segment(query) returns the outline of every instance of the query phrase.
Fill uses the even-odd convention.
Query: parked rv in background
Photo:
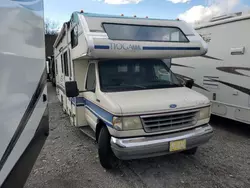
[[[117,158],[124,160],[149,157],[184,151],[190,154],[194,154],[198,146],[204,144],[212,137],[213,131],[212,127],[208,124],[210,116],[210,101],[204,96],[188,88],[192,86],[192,81],[186,81],[185,86],[180,84],[176,77],[162,59],[177,57],[187,57],[203,55],[207,52],[207,45],[198,34],[184,21],[126,17],[74,12],[69,22],[65,23],[54,45],[54,54],[56,65],[56,74],[57,94],[59,99],[63,104],[63,110],[69,114],[72,125],[78,127],[84,132],[98,141],[98,150],[100,162],[104,168],[112,168]]]
[[[46,74],[45,63],[44,27],[43,8],[43,1],[35,2],[21,1],[6,0],[0,2],[0,24],[1,22],[0,34],[0,124],[0,188],[19,188],[23,187],[35,161],[48,135],[49,127],[48,119],[47,100]]]
[[[195,28],[196,30],[208,44],[208,52],[206,55],[199,57],[173,59],[172,64],[172,70],[183,79],[188,79],[192,78],[195,82],[194,87],[195,90],[205,95],[213,102],[212,109],[213,114],[245,123],[250,124],[250,35],[250,14],[237,13],[213,18],[210,22],[198,25]]]
[[[54,56],[51,56],[47,57],[47,62],[46,60],[47,64],[46,63],[47,67],[47,74],[48,80],[53,84],[51,85],[56,86],[56,82],[55,67],[55,63]]]

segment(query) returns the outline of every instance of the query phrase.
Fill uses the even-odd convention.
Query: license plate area
[[[186,140],[185,139],[183,140],[179,140],[170,142],[169,151],[172,152],[176,151],[185,150],[186,148]]]

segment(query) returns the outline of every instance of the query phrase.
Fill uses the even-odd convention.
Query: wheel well
[[[100,132],[102,127],[105,126],[106,126],[104,122],[101,120],[100,119],[96,127],[96,134],[95,132],[96,139],[97,143],[98,141]]]

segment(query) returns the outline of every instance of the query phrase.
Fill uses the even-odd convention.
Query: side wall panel
[[[208,52],[205,57],[173,59],[173,63],[172,70],[178,74],[195,79],[195,84],[197,84],[194,89],[206,95],[211,100],[221,103],[217,108],[216,104],[213,112],[220,115],[231,119],[238,119],[239,113],[236,111],[250,107],[249,103],[250,89],[250,42],[249,38],[250,28],[250,19],[230,23],[196,30],[209,41]],[[241,48],[245,47],[245,54],[231,55],[231,50],[234,48]],[[244,122],[248,121],[250,122],[249,115],[244,118]],[[226,110],[229,113],[225,113]],[[242,116],[240,116],[240,117],[242,121]],[[232,113],[232,108],[234,109]]]

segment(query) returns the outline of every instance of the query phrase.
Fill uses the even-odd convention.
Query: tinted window
[[[95,88],[96,82],[95,67],[95,63],[94,65],[93,63],[89,65],[88,73],[87,73],[86,88],[88,90],[94,90]]]
[[[66,51],[63,55],[63,59],[65,72],[65,76],[69,76],[69,72],[68,63],[68,58],[67,53]]]
[[[69,76],[71,77],[72,76],[71,69],[71,57],[70,50],[68,50],[69,62],[68,61],[69,71]]]
[[[113,40],[117,40],[144,41],[154,41],[173,42],[188,42],[188,40],[179,28],[169,27],[148,26],[131,25],[121,24],[110,24],[107,23],[103,24],[104,28],[107,33],[108,37]]]
[[[61,65],[62,73],[64,73],[64,66],[63,59],[63,55],[61,55]]]
[[[55,70],[56,76],[58,73],[58,69],[57,60],[55,60]]]
[[[164,88],[177,87],[181,86],[179,82],[171,71],[166,65],[163,61],[159,60],[146,59],[130,60],[120,59],[122,60],[108,60],[99,62],[99,72],[100,78],[101,90],[107,92],[126,91],[133,90],[156,89]]]
[[[71,34],[71,44],[72,48],[73,48],[78,45],[78,26],[77,25],[72,29]]]

